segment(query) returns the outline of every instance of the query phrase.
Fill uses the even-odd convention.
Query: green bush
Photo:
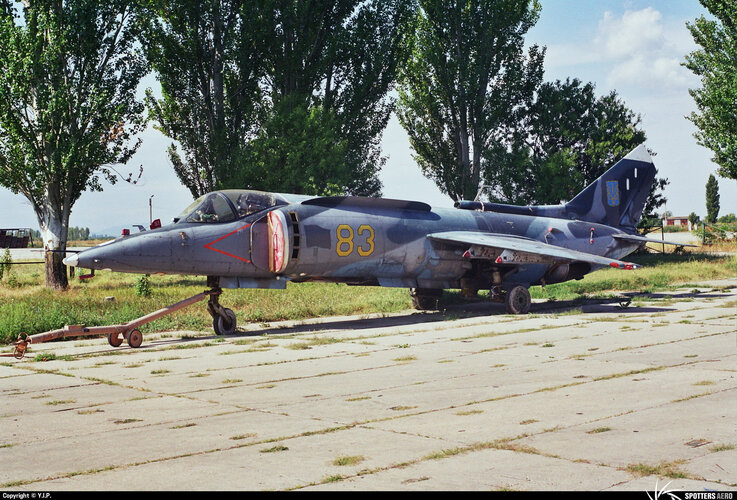
[[[152,290],[149,275],[142,275],[137,281],[135,285],[136,294],[143,297],[150,297],[152,294]]]
[[[0,280],[6,272],[9,276],[12,268],[12,258],[9,249],[5,249],[2,259],[0,261]]]

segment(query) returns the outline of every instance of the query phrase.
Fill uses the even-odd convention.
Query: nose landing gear
[[[219,297],[222,291],[219,287],[219,279],[216,277],[208,277],[207,282],[208,286],[212,287],[211,293],[208,300],[207,309],[213,320],[213,330],[218,335],[229,335],[235,333],[237,324],[235,313],[230,308],[225,308],[219,304]]]

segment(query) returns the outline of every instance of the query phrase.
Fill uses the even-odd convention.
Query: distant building
[[[32,232],[30,228],[9,228],[7,229],[0,229],[0,248],[27,248],[29,243],[33,241],[32,236]]]
[[[665,217],[663,220],[663,227],[672,226],[676,226],[681,227],[688,228],[689,231],[694,230],[689,220],[688,216],[673,216],[669,217]]]

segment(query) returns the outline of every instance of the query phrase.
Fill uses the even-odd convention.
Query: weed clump
[[[136,282],[135,287],[136,295],[144,297],[150,297],[152,294],[152,289],[150,279],[148,275],[142,275]]]

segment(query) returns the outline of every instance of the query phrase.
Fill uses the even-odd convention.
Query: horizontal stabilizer
[[[502,234],[459,231],[446,232],[429,234],[428,239],[465,245],[476,245],[504,250],[508,250],[549,257],[563,261],[577,261],[590,263],[596,265],[607,266],[624,269],[633,269],[639,267],[638,265],[588,253],[557,246],[530,239]]]
[[[637,242],[652,243],[672,245],[678,246],[697,247],[697,245],[681,243],[679,242],[672,242],[665,240],[661,240],[653,239],[637,235],[633,235],[624,233],[618,234],[612,234],[613,238],[617,239]]]

